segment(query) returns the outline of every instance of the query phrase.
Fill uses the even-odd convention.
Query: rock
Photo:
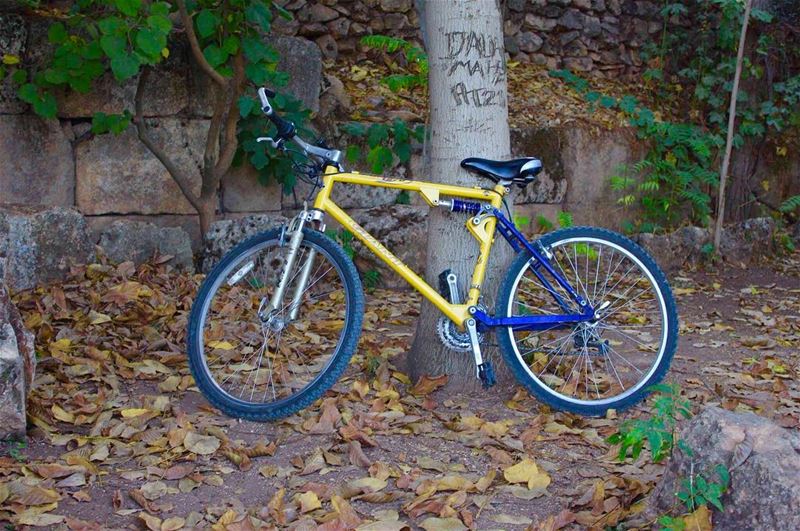
[[[39,207],[19,207],[11,209],[0,209],[0,281],[4,280],[9,288],[15,291],[30,289],[39,284],[65,278],[72,266],[90,263],[95,259],[94,246],[90,240],[84,218],[74,209],[58,207],[47,208]]]
[[[249,164],[246,163],[238,167],[234,167],[222,178],[223,196],[223,209],[227,212],[241,212],[280,211],[281,207],[282,185],[272,180],[266,186],[259,182],[258,171]]]
[[[507,53],[513,56],[519,53],[520,51],[516,38],[507,34],[507,31],[504,37],[504,48]]]
[[[511,134],[512,156],[517,157],[524,157],[531,156],[539,158],[542,162],[543,169],[534,182],[515,195],[515,204],[542,203],[550,203],[559,204],[564,201],[568,185],[561,156],[562,146],[562,136],[559,131],[551,128],[540,129],[532,128],[512,129]]]
[[[572,5],[580,9],[587,10],[593,9],[592,8],[592,0],[573,0]]]
[[[74,203],[75,176],[72,154],[72,147],[59,122],[55,120],[47,120],[26,114],[24,115],[0,115],[0,187],[0,204],[18,204],[70,206]]]
[[[543,39],[533,32],[521,32],[517,37],[517,42],[520,50],[527,53],[532,53],[538,51],[542,47]]]
[[[581,72],[586,72],[591,71],[594,65],[592,59],[588,57],[564,57],[563,60],[563,64],[565,69]]]
[[[536,30],[543,31],[550,31],[557,25],[557,21],[555,20],[535,15],[531,13],[525,14],[524,24]]]
[[[700,473],[713,480],[717,479],[713,469],[721,464],[730,470],[730,487],[721,500],[725,511],[713,510],[712,521],[716,529],[800,529],[800,433],[782,428],[769,420],[751,413],[735,413],[715,407],[708,407],[681,430],[679,437],[694,451],[691,457],[677,447],[663,476],[650,498],[650,506],[660,514],[671,509],[677,502],[675,494],[680,488],[681,479]]]
[[[336,10],[319,3],[315,3],[310,7],[309,12],[310,20],[314,22],[328,22],[337,18],[338,18],[339,14]]]
[[[28,33],[27,26],[24,18],[18,15],[0,13],[0,58],[8,54],[22,59],[24,57],[25,45]],[[6,75],[0,82],[0,114],[16,114],[24,112],[27,108],[27,104],[16,98],[16,89],[10,76]]]
[[[725,226],[722,231],[720,245],[720,254],[725,260],[738,262],[749,263],[761,257],[774,253],[774,244],[773,237],[775,230],[775,221],[769,217],[761,217],[746,220]]]
[[[319,49],[313,42],[297,37],[279,37],[271,39],[270,43],[281,56],[277,66],[278,70],[288,73],[291,79],[286,87],[281,88],[282,92],[288,93],[301,100],[306,108],[314,112],[319,111],[319,98],[322,79],[322,57]]]
[[[205,273],[209,272],[229,250],[238,244],[255,235],[288,223],[288,219],[280,215],[252,215],[236,219],[227,219],[214,222],[206,235],[205,244],[201,261],[201,270]]]
[[[189,236],[192,250],[199,253],[202,249],[202,238],[200,233],[199,218],[196,214],[194,215],[127,215],[123,216],[115,215],[89,216],[85,217],[86,222],[91,241],[96,243],[100,241],[101,235],[109,229],[114,222],[118,221],[135,221],[154,224],[159,228],[171,228],[175,227],[179,228]]]
[[[196,213],[160,161],[139,141],[134,128],[130,128],[119,136],[100,135],[79,144],[76,149],[76,203],[81,212],[92,215],[105,214],[192,214]],[[166,118],[148,121],[153,139],[191,177],[193,193],[199,194],[201,182],[200,169],[208,124],[207,120],[182,120]]]
[[[685,265],[695,264],[702,259],[702,250],[711,240],[708,230],[699,227],[689,226],[675,230],[671,233],[657,235],[646,233],[639,234],[637,238],[638,243],[648,251],[662,270],[672,273]]]
[[[398,13],[389,13],[384,18],[385,28],[389,30],[400,30],[408,27],[410,24],[408,17],[406,15]]]
[[[193,256],[190,237],[184,230],[178,227],[159,227],[151,223],[128,220],[116,220],[100,236],[99,245],[105,252],[107,256],[112,262],[119,263],[126,261],[132,261],[138,265],[151,259],[156,254],[162,257],[166,255],[172,256],[168,263],[181,270],[190,272],[194,272]]]
[[[381,8],[384,12],[395,12],[406,13],[411,9],[412,5],[412,0],[380,0],[380,4]]]
[[[391,206],[359,211],[352,214],[353,219],[412,269],[419,272],[424,270],[426,250],[428,206],[392,205]],[[380,261],[359,242],[355,241],[353,246],[356,251],[356,263],[363,279],[365,271],[376,270],[380,273],[380,286],[393,288],[406,287],[407,283],[382,262]]]
[[[515,12],[523,12],[525,9],[525,4],[526,4],[525,0],[508,0],[507,5],[508,9]]]
[[[794,227],[791,233],[796,246],[800,246],[800,222],[796,222],[798,223],[795,223]]]
[[[316,39],[316,43],[323,56],[328,59],[335,59],[338,55],[338,46],[334,38],[330,34],[326,34]]]
[[[0,439],[24,435],[26,424],[25,408],[27,395],[34,381],[36,362],[33,335],[25,328],[22,318],[11,300],[5,284],[0,279]]]
[[[582,29],[584,24],[584,15],[579,11],[575,9],[569,9],[558,19],[558,24],[563,27],[569,29]]]
[[[347,118],[352,108],[352,101],[341,80],[332,74],[326,74],[325,77],[327,85],[320,97],[320,108],[316,118],[323,120],[330,117],[336,117]]]

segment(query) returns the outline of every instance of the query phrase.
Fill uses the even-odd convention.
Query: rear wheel
[[[675,303],[664,274],[645,251],[630,239],[607,230],[589,227],[575,227],[547,234],[539,241],[554,254],[549,264],[599,313],[596,320],[564,328],[556,327],[541,331],[516,331],[510,328],[498,330],[498,339],[503,355],[519,382],[540,400],[558,409],[589,415],[604,415],[608,409],[624,409],[642,400],[649,392],[648,388],[662,379],[668,368],[677,345],[678,325]],[[542,315],[560,315],[580,312],[578,306],[543,268],[539,269],[552,286],[552,293],[534,273],[535,259],[524,252],[513,263],[498,294],[497,316]]]
[[[306,229],[292,270],[282,309],[269,313],[268,306],[287,263],[289,237],[282,239],[279,229],[264,233],[242,243],[229,252],[203,282],[190,314],[188,337],[189,364],[198,387],[209,401],[230,416],[260,421],[279,419],[306,407],[334,384],[344,371],[356,347],[361,328],[364,308],[363,292],[355,267],[339,245],[321,233]],[[291,306],[302,267],[311,258],[307,284],[296,309]]]

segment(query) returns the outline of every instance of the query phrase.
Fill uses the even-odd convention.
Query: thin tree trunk
[[[752,4],[752,0],[746,1],[743,23],[738,48],[736,68],[732,89],[729,112],[726,147],[720,174],[720,183],[718,195],[718,204],[717,215],[714,232],[714,248],[717,253],[719,252],[721,237],[721,233],[724,221],[725,205],[725,189],[731,156],[736,114],[736,106],[739,89],[747,31]]]
[[[429,157],[428,174],[430,180],[470,186],[491,186],[492,182],[461,170],[459,162],[470,155],[504,160],[510,154],[505,57],[501,17],[495,0],[439,0],[426,2],[423,23],[430,68],[429,78],[430,122],[427,151]],[[464,227],[468,217],[463,214],[453,214],[441,209],[433,209],[429,218],[429,237],[427,247],[426,280],[433,286],[438,286],[438,274],[449,268],[458,275],[462,297],[466,296],[472,271],[478,256],[478,244]],[[419,322],[409,359],[410,371],[413,378],[427,375],[449,374],[451,384],[470,385],[475,382],[475,370],[471,353],[455,352],[445,348],[438,339],[436,323],[442,313],[424,300]],[[493,310],[497,286],[511,255],[502,241],[497,241],[489,265],[489,273],[482,289],[483,301],[489,310]],[[485,358],[493,358],[490,347],[484,346]]]

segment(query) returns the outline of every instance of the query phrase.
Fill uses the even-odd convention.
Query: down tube
[[[350,231],[378,257],[388,265],[433,304],[444,314],[460,327],[469,316],[467,305],[453,305],[447,301],[423,279],[407,266],[397,257],[387,249],[334,203],[329,200],[324,203],[324,209],[343,226]]]

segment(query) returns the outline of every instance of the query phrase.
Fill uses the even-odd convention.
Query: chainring
[[[444,316],[440,316],[437,322],[437,332],[443,345],[449,349],[460,352],[469,352],[472,348],[469,334],[465,329],[463,332],[459,331],[456,325],[451,320]],[[478,333],[479,344],[483,342],[484,334]]]

